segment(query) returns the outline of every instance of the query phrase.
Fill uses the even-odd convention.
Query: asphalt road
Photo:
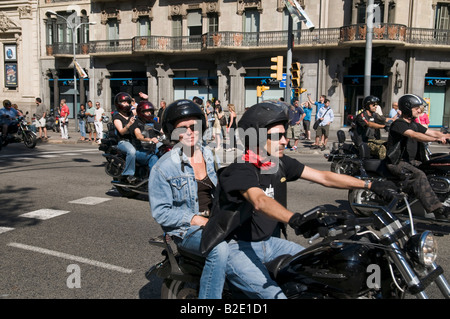
[[[13,144],[1,150],[0,156],[0,299],[157,299],[160,295],[160,286],[158,282],[150,284],[144,276],[146,269],[163,259],[161,249],[148,245],[148,238],[162,234],[160,228],[151,217],[148,200],[145,196],[134,199],[123,198],[111,188],[110,179],[104,172],[104,160],[96,145],[62,144],[41,143],[33,150],[26,149],[22,144]],[[326,205],[333,208],[347,208],[347,191],[326,188],[306,181],[291,182],[288,191],[288,208],[294,211],[303,212],[318,205]],[[317,169],[329,170],[329,164],[321,154],[306,154],[290,152],[292,156]],[[450,247],[448,237],[438,238],[440,253],[439,262],[448,274],[450,270]],[[289,239],[303,244],[307,242],[289,231]]]

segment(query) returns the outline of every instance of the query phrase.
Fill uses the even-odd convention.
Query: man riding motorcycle
[[[437,219],[448,218],[450,207],[443,206],[431,187],[425,173],[416,167],[424,160],[421,157],[421,152],[422,142],[439,142],[445,144],[446,140],[450,138],[450,134],[444,134],[438,131],[432,130],[416,123],[414,120],[419,114],[421,105],[427,104],[421,97],[413,94],[407,94],[398,99],[398,105],[401,112],[400,118],[393,122],[390,128],[387,144],[387,167],[392,174],[400,178],[403,183],[405,190],[412,189],[417,198],[419,199],[427,213],[433,213]]]
[[[386,126],[386,119],[378,114],[376,111],[376,107],[380,100],[376,97],[371,95],[364,98],[363,102],[364,110],[359,114],[357,116],[355,121],[356,125],[356,130],[357,144],[362,142],[366,143],[369,147],[371,155],[383,160],[386,155],[386,148],[384,144],[385,141],[381,140],[381,135],[380,130]]]
[[[135,172],[136,148],[131,144],[132,134],[131,127],[134,123],[135,119],[131,111],[131,97],[128,93],[120,92],[114,97],[114,103],[117,111],[113,116],[113,123],[116,130],[116,135],[118,139],[118,149],[126,154],[126,159],[125,166],[122,173],[123,178],[127,180],[130,183],[134,183],[138,179],[134,176]]]
[[[299,233],[306,237],[311,236],[311,224],[314,220],[309,221],[307,216],[287,210],[287,182],[296,180],[300,178],[321,184],[327,187],[350,189],[355,188],[367,188],[384,197],[389,185],[375,181],[371,183],[346,175],[341,175],[326,171],[318,171],[282,154],[287,144],[286,131],[288,122],[287,105],[274,102],[263,102],[253,106],[246,111],[237,126],[245,131],[239,134],[245,147],[245,152],[242,158],[224,169],[219,175],[220,207],[230,203],[248,207],[241,211],[235,222],[230,221],[230,215],[225,213],[220,209],[213,210],[211,218],[204,228],[202,238],[202,249],[212,243],[222,242],[223,238],[228,242],[229,252],[226,274],[228,281],[251,298],[280,299],[286,298],[281,289],[271,277],[264,264],[284,254],[294,254],[300,252],[304,247],[290,241],[279,238],[280,231],[286,222]]]
[[[9,126],[17,124],[17,120],[18,116],[23,115],[18,111],[12,107],[12,104],[10,100],[4,100],[3,103],[3,107],[0,111],[0,121],[2,136],[0,136],[4,139],[6,139],[8,131]]]

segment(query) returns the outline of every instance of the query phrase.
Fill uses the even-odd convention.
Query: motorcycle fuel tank
[[[449,174],[450,172],[450,154],[445,154],[447,155],[436,156],[438,157],[432,157],[430,160],[423,163],[419,166],[419,169],[423,170],[426,174],[432,173],[433,172],[443,174]]]

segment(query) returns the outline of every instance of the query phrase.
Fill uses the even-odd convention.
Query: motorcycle
[[[346,143],[345,131],[339,129],[337,133],[338,142],[334,142],[331,150],[329,154],[324,154],[324,156],[328,162],[331,162],[330,171],[340,174],[352,175],[356,174],[359,170],[359,152],[357,148],[354,143]]]
[[[437,256],[436,241],[430,231],[416,232],[413,219],[401,220],[392,212],[399,199],[397,194],[388,205],[359,205],[361,209],[366,209],[368,217],[359,217],[347,211],[328,211],[320,205],[304,214],[315,218],[311,231],[313,235],[308,242],[312,245],[295,255],[283,255],[265,265],[288,299],[401,299],[412,295],[422,299],[429,299],[426,289],[432,282],[436,283],[444,298],[450,299],[450,287],[443,273],[442,267],[437,265],[435,261]],[[183,299],[198,298],[199,281],[204,263],[204,259],[186,252],[176,246],[167,234],[149,240],[149,244],[163,249],[162,254],[165,258],[150,268],[145,275],[150,282],[158,277],[162,279],[161,299]],[[242,298],[246,296],[226,281],[223,294],[223,299]]]
[[[423,149],[425,161],[417,167],[425,173],[433,190],[441,202],[445,206],[450,206],[450,153],[431,153],[427,143],[423,143]],[[382,160],[369,158],[369,151],[367,145],[363,143],[359,149],[360,155],[355,166],[360,172],[352,175],[358,178],[366,180],[389,180],[395,183],[402,190],[402,183],[398,177],[391,175],[387,168],[385,161]],[[410,204],[416,218],[431,227],[439,225],[444,233],[450,233],[450,222],[446,220],[437,220],[433,214],[428,214],[412,191],[408,193],[408,202],[404,201],[399,201],[398,206],[393,209],[393,213],[406,215],[408,208]],[[375,203],[380,202],[380,198],[369,190],[363,189],[355,189],[348,192],[348,200],[353,211],[359,215],[364,215],[364,212],[359,209],[357,204]]]
[[[8,131],[6,136],[1,136],[1,143],[3,147],[11,143],[19,143],[23,142],[26,147],[31,149],[35,147],[37,142],[37,137],[36,133],[31,130],[29,125],[26,119],[27,111],[25,115],[18,117],[17,122],[18,123],[14,122],[8,126]]]
[[[46,122],[46,126],[47,130],[51,130],[54,132],[60,132],[60,129],[59,116],[54,113],[53,108],[48,115],[45,116]]]
[[[137,161],[136,164],[135,176],[139,179],[137,183],[132,184],[122,177],[122,173],[125,166],[126,154],[117,148],[118,141],[115,133],[115,129],[113,123],[108,123],[107,125],[108,129],[99,146],[99,150],[105,152],[101,155],[106,158],[105,172],[113,178],[112,183],[119,193],[123,196],[129,198],[134,198],[140,194],[148,195],[148,185],[149,169],[147,165],[140,165]],[[164,135],[160,135],[156,138],[163,143],[158,149],[156,154],[159,158],[166,152],[170,150],[170,146],[168,144]],[[150,148],[154,147],[153,143],[142,142],[143,148]],[[148,130],[143,132],[144,136],[148,137]]]

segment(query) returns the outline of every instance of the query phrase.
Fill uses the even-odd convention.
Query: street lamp
[[[74,87],[74,93],[73,91],[74,99],[74,112],[77,113],[77,89],[76,72],[77,74],[76,67],[76,52],[77,32],[76,32],[80,26],[84,25],[94,25],[97,23],[93,22],[81,22],[77,24],[76,23],[76,16],[74,17],[73,22],[73,23],[63,16],[51,10],[47,10],[45,14],[50,14],[55,15],[61,18],[66,21],[67,26],[71,29],[72,35],[73,57],[73,65]],[[78,129],[78,122],[79,121],[75,120],[75,125],[77,131]],[[76,115],[75,118],[76,120]]]

